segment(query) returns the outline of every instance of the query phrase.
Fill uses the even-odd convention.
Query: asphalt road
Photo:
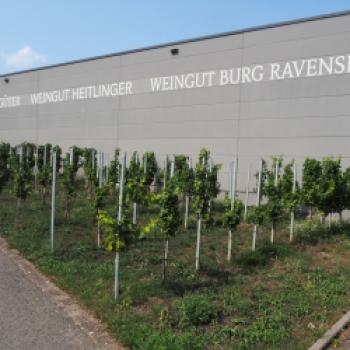
[[[18,266],[12,257],[4,251],[0,250],[0,350],[78,350],[82,349],[87,350],[93,350],[97,348],[89,336],[73,322],[55,302],[38,287]]]

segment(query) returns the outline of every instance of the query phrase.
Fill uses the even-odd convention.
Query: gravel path
[[[80,309],[76,302],[65,293],[61,291],[34,269],[32,265],[26,261],[14,251],[7,249],[6,245],[1,238],[0,241],[0,350],[70,350],[121,349],[102,328],[98,321],[85,311]]]

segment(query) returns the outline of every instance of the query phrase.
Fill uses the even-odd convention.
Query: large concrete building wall
[[[111,154],[116,147],[129,153],[133,151],[155,151],[161,160],[166,154],[183,153],[196,157],[201,147],[210,149],[215,162],[222,163],[221,182],[226,187],[228,166],[233,157],[239,157],[239,183],[242,190],[249,163],[255,170],[260,157],[268,158],[273,155],[283,155],[285,159],[296,159],[300,164],[305,157],[341,156],[347,165],[350,158],[350,74],[346,66],[342,72],[310,76],[303,73],[297,78],[270,79],[271,64],[277,62],[282,63],[343,55],[345,63],[350,54],[350,15],[345,13],[327,17],[273,26],[258,30],[250,30],[204,39],[178,43],[30,71],[2,76],[0,80],[0,97],[21,96],[21,105],[0,108],[0,139],[14,144],[24,141],[59,144],[66,148],[72,145],[91,146]],[[131,81],[133,85],[132,92],[112,97],[79,99],[53,103],[31,104],[29,95],[35,93],[117,82]],[[214,71],[210,86],[179,89],[171,91],[152,91],[149,78]],[[235,67],[254,67],[258,65],[266,69],[266,75],[261,81],[222,85],[220,81],[220,72]],[[173,48],[179,49],[178,56],[171,53]]]

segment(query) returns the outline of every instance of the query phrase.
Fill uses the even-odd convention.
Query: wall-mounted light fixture
[[[173,48],[170,50],[172,55],[174,56],[179,54],[179,49],[177,48]]]

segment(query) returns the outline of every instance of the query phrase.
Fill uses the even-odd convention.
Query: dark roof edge
[[[171,42],[135,49],[118,52],[104,55],[97,56],[81,59],[69,61],[62,63],[54,64],[30,69],[18,71],[13,72],[5,74],[0,74],[0,77],[6,77],[24,73],[33,72],[48,69],[95,60],[118,56],[145,51],[166,47],[171,46],[189,43],[199,41],[218,38],[227,36],[240,34],[250,32],[261,30],[274,28],[307,22],[350,15],[350,10],[337,12],[297,19],[279,22],[271,24],[256,26],[212,35],[208,35],[194,38]]]

